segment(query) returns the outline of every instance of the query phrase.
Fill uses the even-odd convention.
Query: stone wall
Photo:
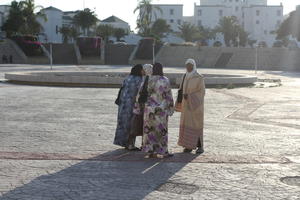
[[[224,64],[221,68],[249,69],[253,69],[255,65],[256,55],[256,48],[237,48],[215,47],[201,47],[201,48],[190,46],[164,46],[159,53],[156,58],[157,61],[162,63],[166,66],[173,67],[178,67],[183,66],[186,59],[190,58],[194,58],[198,64],[204,67],[211,68],[215,68],[219,58],[226,53],[231,53],[232,57],[230,58],[228,63]],[[282,70],[293,71],[295,70],[300,71],[300,50],[291,50],[284,48],[260,48],[257,53],[258,57],[258,68],[265,70]]]

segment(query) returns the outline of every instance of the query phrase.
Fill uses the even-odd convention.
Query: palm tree
[[[112,26],[108,25],[99,25],[96,30],[96,34],[99,36],[101,36],[104,40],[105,41],[107,42],[109,38],[109,37],[114,35],[115,30]]]
[[[151,28],[151,32],[156,36],[159,38],[162,38],[163,37],[165,33],[169,33],[172,32],[171,28],[169,24],[167,24],[166,20],[162,19],[157,19],[153,24]]]
[[[16,1],[12,1],[7,21],[3,24],[2,30],[6,31],[6,32],[9,37],[15,34],[21,33],[22,34],[31,34],[35,35],[40,33],[43,29],[42,26],[37,20],[38,17],[42,17],[45,21],[47,20],[45,15],[41,12],[35,13],[36,8],[37,9],[42,7],[41,6],[37,6],[34,4],[34,0],[27,0],[18,2]]]
[[[116,36],[117,41],[121,41],[119,40],[126,35],[127,35],[127,33],[124,29],[120,28],[116,28],[118,29],[115,29],[113,34],[114,36],[115,38]]]
[[[215,31],[223,34],[225,43],[225,44],[228,48],[232,43],[235,47],[238,44],[237,39],[238,37],[240,42],[242,41],[242,44],[246,45],[248,39],[248,35],[243,28],[239,25],[238,20],[235,16],[232,16],[228,17],[222,17],[224,18],[220,19],[219,24],[216,28]]]
[[[61,27],[59,30],[59,31],[62,35],[63,39],[63,43],[68,43],[70,38],[71,38],[71,29],[68,27]]]
[[[180,31],[179,36],[187,42],[191,42],[193,41],[195,37],[198,32],[197,28],[192,24],[190,23],[184,22],[179,28]]]
[[[88,8],[83,9],[85,10],[79,12],[74,16],[73,21],[74,24],[79,27],[82,28],[84,35],[88,35],[89,29],[96,24],[98,20],[96,14]]]
[[[37,21],[37,18],[40,17],[44,19],[45,21],[47,20],[46,15],[40,12],[36,13],[34,12],[38,9],[42,9],[44,7],[40,6],[36,6],[34,2],[34,0],[24,0],[26,1],[21,1],[20,4],[22,8],[22,13],[24,18],[24,22],[20,28],[20,32],[24,34],[39,34],[43,29],[42,25]]]
[[[140,0],[137,7],[135,8],[134,12],[135,14],[138,10],[139,12],[139,13],[137,21],[137,28],[139,29],[139,33],[144,36],[150,36],[151,34],[151,25],[154,20],[155,19],[153,18],[154,16],[156,21],[157,17],[157,13],[155,12],[160,11],[158,12],[162,13],[162,11],[160,7],[152,5],[152,0]]]

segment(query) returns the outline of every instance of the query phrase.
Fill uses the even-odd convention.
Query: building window
[[[202,16],[202,10],[198,10],[198,16]]]
[[[174,9],[170,9],[170,15],[174,15]]]
[[[200,20],[198,20],[198,26],[202,26],[202,21]]]
[[[229,0],[229,2],[232,2],[232,0]]]
[[[56,26],[56,34],[60,33],[59,32],[59,29],[57,25]]]
[[[280,26],[281,22],[281,20],[278,20],[277,22],[277,26]]]
[[[258,10],[256,10],[256,16],[260,16],[260,11]]]
[[[245,18],[245,13],[243,12],[242,14],[242,18]]]
[[[239,2],[239,0],[236,0],[236,2]]]
[[[281,10],[277,10],[277,16],[281,16]]]
[[[260,21],[258,20],[256,20],[256,24],[260,24]]]
[[[170,19],[170,23],[174,23],[174,20],[172,19]]]
[[[181,20],[179,19],[178,18],[177,22],[180,26],[181,24]]]
[[[223,10],[219,10],[219,16],[222,17],[223,15]]]
[[[267,35],[268,33],[267,29],[266,31],[265,29],[264,34]]]
[[[239,12],[239,7],[237,5],[235,8],[236,13],[238,10]]]

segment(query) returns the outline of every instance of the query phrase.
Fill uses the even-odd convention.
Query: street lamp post
[[[258,66],[258,45],[256,45],[255,48],[255,74],[257,74]]]
[[[52,45],[52,41],[50,44],[50,63],[51,71],[53,68],[53,54]]]

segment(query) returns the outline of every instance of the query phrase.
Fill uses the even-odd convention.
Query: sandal
[[[183,152],[186,153],[191,153],[192,151],[192,149],[190,149],[184,148]]]
[[[137,147],[131,147],[127,149],[130,151],[141,151],[141,149]]]
[[[150,153],[152,154],[148,154],[143,158],[149,159],[150,158],[154,158],[154,154]]]

